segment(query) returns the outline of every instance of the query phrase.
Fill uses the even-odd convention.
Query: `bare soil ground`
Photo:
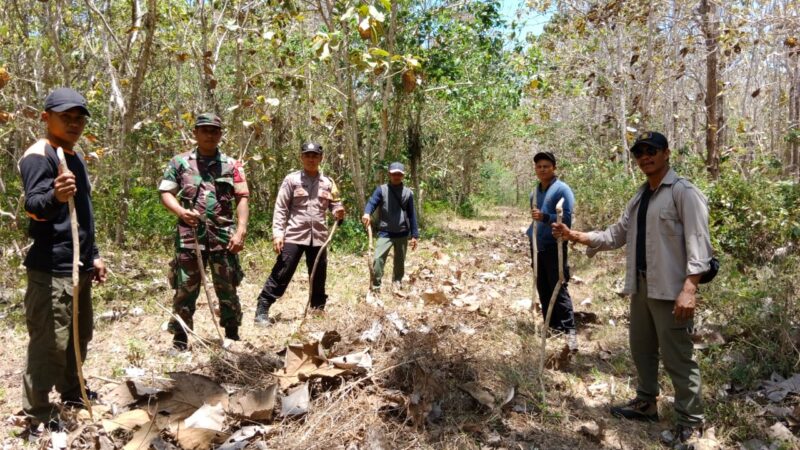
[[[266,243],[252,245],[242,254],[246,277],[240,291],[245,316],[240,340],[227,351],[193,342],[191,352],[176,353],[171,347],[171,335],[164,330],[172,297],[164,278],[169,253],[107,253],[113,273],[107,286],[96,289],[96,330],[84,368],[90,386],[107,396],[127,379],[156,380],[175,370],[205,375],[229,392],[265,388],[277,382],[272,372],[283,365],[286,344],[312,342],[324,332],[336,331],[341,339],[325,351],[331,356],[368,350],[374,365],[365,372],[308,380],[311,401],[307,415],[256,421],[229,414],[215,443],[247,425],[265,424],[255,435],[230,448],[318,448],[322,449],[433,448],[456,449],[505,448],[533,449],[658,448],[658,434],[671,426],[670,384],[663,382],[665,400],[660,402],[662,421],[656,424],[631,423],[613,418],[607,413],[609,404],[631,399],[635,382],[627,345],[627,300],[616,294],[623,271],[621,251],[588,260],[576,248],[569,253],[574,278],[569,287],[578,317],[579,351],[573,355],[562,354],[565,341],[558,336],[549,339],[547,349],[550,361],[542,376],[546,390],[542,394],[539,375],[541,313],[525,309],[531,298],[532,278],[524,229],[529,224],[519,210],[497,209],[478,219],[441,218],[436,224],[442,231],[438,238],[421,241],[419,250],[409,253],[405,283],[397,293],[390,288],[391,260],[387,265],[380,305],[365,303],[368,276],[367,257],[334,253],[329,257],[327,314],[311,318],[298,329],[307,297],[308,282],[302,263],[285,296],[271,309],[276,322],[266,329],[253,326],[255,299],[275,259]],[[19,411],[27,338],[20,309],[11,311],[0,333],[3,345],[0,369],[0,448],[40,448],[48,438],[29,444],[18,435],[23,429],[6,419]],[[105,433],[99,423],[70,415],[70,439],[74,448],[123,448],[136,431]],[[216,335],[202,294],[195,319],[197,334],[212,340]],[[165,427],[153,445],[163,449],[178,444],[173,431]],[[95,412],[107,420],[138,406],[113,405]],[[114,310],[120,317],[103,319]]]

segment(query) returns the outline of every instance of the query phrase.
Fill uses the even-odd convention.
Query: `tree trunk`
[[[705,97],[706,119],[706,167],[712,179],[717,179],[719,175],[719,152],[717,139],[718,127],[717,105],[718,85],[717,71],[718,67],[718,28],[719,24],[716,18],[715,5],[711,0],[701,0],[700,9],[702,16],[702,27],[705,38],[706,56],[706,93]]]
[[[138,64],[129,95],[127,109],[122,118],[122,132],[124,145],[122,154],[123,164],[121,171],[121,175],[123,182],[123,187],[121,195],[119,212],[115,230],[115,242],[118,246],[125,242],[125,226],[127,222],[130,199],[131,182],[130,169],[138,161],[135,141],[132,136],[134,121],[138,112],[141,89],[144,83],[145,76],[150,68],[150,61],[157,19],[157,0],[148,0],[148,9],[145,21],[145,38],[138,59]]]

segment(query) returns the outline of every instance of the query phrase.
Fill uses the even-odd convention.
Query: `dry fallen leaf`
[[[492,394],[483,388],[475,382],[469,382],[463,384],[459,386],[460,388],[468,393],[476,400],[481,404],[491,409],[494,409],[494,404],[495,400]]]
[[[112,419],[102,419],[102,425],[106,433],[111,433],[119,428],[123,428],[127,430],[133,430],[138,426],[147,423],[150,419],[149,413],[141,409],[137,409],[125,412]]]
[[[429,290],[421,294],[421,296],[424,301],[426,305],[446,305],[448,302],[447,296],[441,291],[437,291]]]
[[[302,415],[308,412],[310,401],[310,395],[308,385],[308,383],[304,383],[291,391],[284,397],[282,398],[281,413],[281,417]]]
[[[173,372],[168,375],[175,380],[175,385],[172,391],[159,395],[158,410],[166,412],[171,415],[171,420],[178,420],[188,417],[205,404],[214,404],[221,403],[225,408],[228,403],[228,394],[221,386],[206,376],[184,372]]]
[[[278,385],[276,384],[264,389],[246,391],[241,391],[231,396],[229,404],[228,412],[239,416],[243,416],[255,421],[267,420],[271,419],[276,401]]]

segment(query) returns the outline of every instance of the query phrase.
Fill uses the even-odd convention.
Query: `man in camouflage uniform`
[[[285,177],[277,195],[273,218],[273,248],[279,255],[270,275],[258,297],[255,323],[260,326],[267,326],[269,322],[268,312],[272,304],[283,295],[292,278],[301,257],[305,252],[307,269],[310,275],[315,260],[328,236],[328,231],[325,221],[326,211],[330,211],[337,220],[343,220],[345,213],[335,181],[321,174],[319,167],[323,158],[322,147],[315,143],[306,143],[301,146],[301,162],[304,169],[291,173]],[[311,308],[318,312],[324,309],[327,299],[325,288],[327,268],[327,250],[320,257],[311,289]]]
[[[218,145],[222,137],[222,123],[219,117],[211,113],[203,113],[196,118],[194,133],[197,144],[196,149],[176,155],[169,163],[159,187],[161,201],[167,209],[178,217],[175,258],[170,264],[170,284],[176,290],[173,300],[173,310],[191,329],[201,281],[195,250],[195,231],[198,240],[204,264],[210,264],[214,287],[220,305],[220,325],[224,327],[227,339],[239,340],[238,330],[242,316],[240,304],[236,289],[243,276],[237,254],[243,249],[249,215],[248,200],[249,193],[242,164],[219,150]],[[187,349],[187,334],[173,318],[169,324],[174,346],[180,350]],[[234,209],[237,219],[234,223]]]

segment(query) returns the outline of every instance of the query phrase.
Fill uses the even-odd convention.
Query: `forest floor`
[[[241,254],[246,277],[240,289],[244,316],[240,340],[226,350],[192,340],[190,352],[175,352],[165,328],[172,295],[166,284],[167,252],[104,252],[113,272],[106,286],[95,289],[96,329],[84,369],[89,385],[107,400],[95,409],[94,421],[67,412],[71,429],[66,439],[76,448],[176,448],[207,448],[227,440],[227,448],[340,449],[417,448],[475,449],[488,448],[527,449],[661,448],[658,436],[672,425],[671,384],[663,377],[659,423],[647,424],[611,418],[608,406],[634,397],[635,377],[627,342],[627,299],[618,294],[623,274],[623,252],[608,252],[590,260],[575,248],[570,251],[573,279],[569,286],[577,315],[579,351],[570,355],[560,335],[547,340],[548,368],[542,373],[546,390],[542,398],[539,376],[541,312],[530,312],[532,278],[524,230],[529,223],[518,209],[493,209],[489,215],[470,220],[447,216],[435,219],[436,238],[422,240],[416,252],[409,249],[405,284],[395,293],[390,287],[391,259],[387,264],[380,304],[364,301],[368,285],[367,256],[333,252],[329,258],[328,281],[329,304],[323,317],[310,317],[298,330],[309,286],[302,262],[286,294],[270,311],[275,323],[266,329],[253,326],[255,299],[275,260],[267,242],[253,244]],[[18,421],[27,337],[21,307],[8,309],[0,337],[5,342],[0,370],[0,448],[40,448],[49,441],[46,433],[37,444],[24,441]],[[306,378],[297,395],[309,394],[308,412],[300,416],[280,414],[290,384]],[[202,294],[195,317],[196,334],[211,341],[217,336]],[[321,359],[358,353],[364,367],[332,366]],[[279,377],[287,345],[320,341],[322,345],[293,346],[290,374]],[[218,431],[192,436],[188,415]],[[220,409],[192,414],[205,403]],[[248,403],[240,399],[245,392],[257,392]],[[178,397],[190,408],[175,408]]]

